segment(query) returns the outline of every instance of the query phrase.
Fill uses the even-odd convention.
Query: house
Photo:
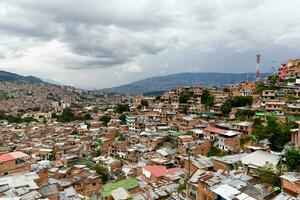
[[[264,199],[268,198],[273,194],[274,190],[272,187],[264,188],[258,179],[252,177],[245,174],[241,171],[232,170],[232,171],[225,173],[221,170],[218,170],[217,172],[201,170],[197,170],[193,175],[188,181],[187,187],[187,191],[188,199],[195,200],[220,199],[232,200],[241,199],[253,200],[262,198]]]
[[[151,182],[155,182],[161,179],[162,179],[162,178],[167,172],[168,171],[166,167],[161,165],[162,166],[158,165],[148,166],[150,165],[146,166],[142,169],[142,171],[143,175]]]
[[[212,159],[205,156],[197,155],[199,156],[190,156],[190,158],[185,158],[184,163],[184,175],[185,179],[187,179],[194,173],[198,170],[200,169],[203,170],[209,170],[213,168],[213,161]]]
[[[112,200],[115,198],[111,195],[115,194],[114,195],[116,198],[116,192],[115,190],[119,188],[123,188],[124,190],[130,194],[136,194],[141,192],[142,191],[137,180],[133,178],[129,178],[131,179],[125,179],[114,183],[110,183],[103,185],[103,187],[101,191],[101,195],[104,200]]]
[[[296,101],[290,101],[286,102],[285,112],[288,114],[293,115],[300,115],[300,101],[298,100]]]
[[[268,152],[260,150],[257,150],[247,155],[242,157],[241,160],[245,172],[254,175],[256,175],[256,170],[258,167],[262,167],[266,164],[268,163],[274,166],[275,167],[277,166],[281,158],[280,156],[272,154]]]
[[[255,123],[247,121],[243,121],[241,122],[234,122],[230,124],[230,129],[235,130],[242,133],[243,136],[252,134],[253,130],[253,124]]]
[[[284,115],[285,104],[287,104],[283,101],[268,101],[266,102],[265,103],[265,111],[270,113],[271,112],[276,114],[277,115]]]
[[[239,151],[240,145],[240,132],[235,131],[231,130],[222,129],[213,127],[208,127],[204,129],[204,137],[205,139],[209,139],[213,141],[213,146],[226,151],[231,151],[235,152]]]
[[[282,185],[282,191],[285,193],[294,197],[299,197],[300,195],[300,173],[294,172],[288,172],[283,175],[280,176],[281,181]]]
[[[241,162],[241,158],[247,155],[246,153],[242,154],[237,154],[231,155],[220,157],[215,157],[211,158],[215,161],[213,161],[213,167],[214,171],[223,170],[223,171],[227,171],[234,170],[237,165]]]
[[[38,174],[34,172],[30,172],[28,173],[23,173],[11,174],[4,177],[0,177],[1,188],[0,193],[0,199],[12,199],[41,199],[42,195],[38,192],[39,187],[36,182],[39,178]]]
[[[0,177],[3,176],[10,174],[22,172],[29,172],[29,162],[30,156],[22,152],[20,152],[16,151],[18,152],[13,152],[7,153],[0,155]]]

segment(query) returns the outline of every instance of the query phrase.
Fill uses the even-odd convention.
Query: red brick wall
[[[29,165],[25,163],[24,164],[16,165],[15,160],[10,160],[12,161],[3,162],[0,166],[0,177],[5,175],[6,174],[10,174],[24,172],[29,172]]]
[[[296,183],[292,183],[287,180],[283,179],[282,178],[282,183],[283,191],[284,191],[290,194],[294,195],[298,194],[296,195],[300,195],[300,182]]]

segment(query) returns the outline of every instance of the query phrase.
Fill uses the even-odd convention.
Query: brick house
[[[30,156],[22,152],[9,152],[11,153],[7,153],[0,155],[0,177],[3,176],[10,174],[22,172],[29,172],[29,163],[28,163]]]
[[[282,191],[285,193],[290,195],[294,197],[298,197],[300,194],[300,173],[294,172],[289,172],[281,176],[280,177],[282,185]]]

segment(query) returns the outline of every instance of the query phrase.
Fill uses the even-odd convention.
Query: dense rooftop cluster
[[[70,199],[74,200],[85,199],[131,199],[135,200],[162,199],[178,200],[183,199],[201,200],[216,199],[233,199],[248,200],[261,199],[290,200],[299,198],[300,192],[300,117],[300,60],[289,60],[281,66],[278,75],[273,75],[261,80],[229,85],[225,88],[180,87],[166,92],[161,96],[153,96],[149,97],[128,95],[101,94],[97,92],[78,90],[68,87],[60,87],[44,84],[20,84],[16,82],[0,82],[1,95],[0,162],[0,199]]]

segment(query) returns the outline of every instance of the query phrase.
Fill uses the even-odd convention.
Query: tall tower
[[[257,54],[256,57],[256,81],[259,81],[260,79],[260,73],[259,69],[260,59],[261,55],[259,54]]]

